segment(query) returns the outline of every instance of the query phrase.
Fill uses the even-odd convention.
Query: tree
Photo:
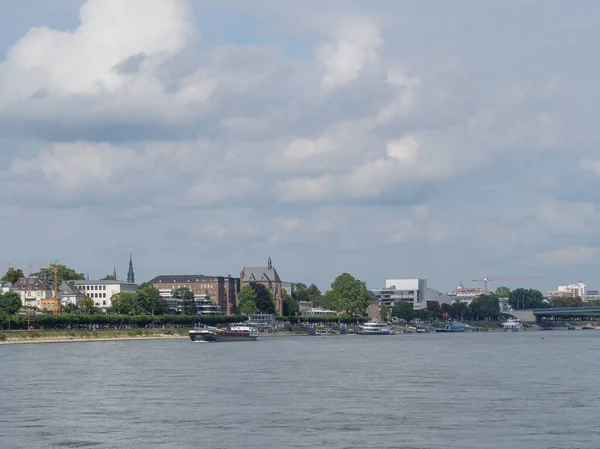
[[[555,297],[550,299],[550,303],[551,307],[555,308],[562,307],[582,307],[586,305],[583,301],[579,296],[574,297],[570,296],[563,296],[561,297]]]
[[[470,311],[473,319],[478,320],[497,320],[501,315],[499,303],[499,298],[494,294],[489,294],[485,295],[482,295],[474,299],[469,306]]]
[[[93,299],[89,297],[87,297],[82,300],[81,300],[79,304],[79,308],[82,313],[87,314],[93,313],[93,309],[95,308],[95,304]]]
[[[138,312],[152,315],[159,314],[164,310],[162,303],[163,302],[159,292],[153,284],[149,283],[143,283],[138,286],[136,293],[136,303]]]
[[[499,286],[495,291],[496,296],[499,298],[509,298],[509,296],[511,292],[510,288],[503,286]]]
[[[335,279],[331,286],[331,290],[326,293],[326,297],[330,305],[337,311],[353,316],[365,316],[368,305],[371,303],[371,298],[366,287],[366,283],[355,278],[351,275],[347,273],[343,273]]]
[[[53,267],[59,268],[58,269],[57,277],[59,286],[63,281],[76,280],[85,280],[85,277],[83,273],[78,273],[74,270],[63,265],[59,264],[50,264],[50,268],[42,269],[40,272],[34,273],[30,276],[40,277],[45,278],[51,282],[55,281],[54,280],[54,271]]]
[[[241,314],[245,315],[249,315],[260,311],[256,305],[256,300],[257,296],[255,291],[250,285],[246,285],[248,286],[243,287],[238,295],[238,309]]]
[[[264,285],[256,283],[251,283],[250,285],[254,290],[256,294],[256,298],[255,302],[256,306],[261,313],[274,314],[276,311],[275,303],[271,294],[267,288]]]
[[[299,305],[297,301],[293,297],[289,295],[284,290],[283,295],[283,316],[293,316],[299,314]]]
[[[308,290],[294,290],[293,295],[294,299],[298,302],[303,302],[310,301],[307,291]]]
[[[4,310],[5,314],[11,315],[16,314],[20,310],[22,306],[21,299],[20,295],[14,292],[8,292],[0,296],[0,309]]]
[[[471,317],[471,311],[468,306],[466,302],[456,301],[451,305],[450,315],[452,319],[461,321],[465,320],[469,320]]]
[[[173,297],[179,299],[182,309],[184,315],[197,315],[197,309],[194,294],[188,287],[184,287],[178,289],[174,292]]]
[[[297,291],[302,291],[307,290],[307,288],[306,284],[302,283],[297,283],[295,284],[294,285],[294,290]]]
[[[135,296],[129,293],[121,292],[114,294],[111,298],[112,307],[116,313],[124,315],[134,315],[137,313]]]
[[[322,294],[321,292],[315,284],[311,284],[306,290],[307,298],[308,301],[312,301],[316,302],[317,301],[321,298]]]
[[[391,316],[401,319],[406,320],[404,321],[409,322],[414,318],[415,314],[411,303],[407,302],[399,301],[401,302],[396,302],[392,309]]]
[[[517,310],[524,309],[537,308],[544,307],[543,302],[544,298],[542,293],[539,290],[518,288],[510,292],[509,297],[509,303],[513,309]]]
[[[438,301],[427,301],[427,303],[426,307],[428,320],[431,321],[442,318],[442,310]]]
[[[9,268],[7,272],[1,279],[1,281],[6,282],[10,282],[8,283],[14,284],[24,277],[24,272],[20,269]]]
[[[108,275],[104,276],[101,280],[106,281],[116,281],[116,279],[114,275]]]
[[[387,322],[389,319],[389,315],[388,308],[385,304],[381,304],[379,310],[381,319],[383,322]]]

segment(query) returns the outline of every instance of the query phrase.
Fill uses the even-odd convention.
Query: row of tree
[[[468,306],[467,303],[457,301],[451,304],[440,304],[434,301],[427,303],[426,309],[418,310],[414,310],[412,304],[405,302],[400,302],[395,304],[391,312],[392,316],[409,322],[414,319],[418,319],[424,321],[448,320],[487,321],[496,321],[502,318],[498,298],[496,295],[483,295],[471,301]],[[387,308],[382,316],[382,319],[387,319]]]

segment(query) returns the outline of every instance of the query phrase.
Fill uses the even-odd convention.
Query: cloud
[[[367,69],[376,65],[379,59],[379,50],[383,43],[379,30],[374,24],[367,22],[345,24],[339,28],[334,41],[320,44],[316,51],[316,57],[323,71],[321,82],[322,87],[326,90],[332,90],[344,87],[356,79]]]
[[[587,158],[583,158],[580,162],[580,166],[582,170],[586,170],[594,172],[600,175],[600,159],[594,159],[586,157]]]
[[[596,258],[599,253],[600,248],[593,247],[589,247],[582,245],[573,245],[553,250],[546,251],[536,255],[534,262],[535,264],[545,266],[571,266],[582,265],[590,262]]]

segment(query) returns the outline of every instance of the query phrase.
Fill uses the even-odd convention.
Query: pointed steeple
[[[272,263],[271,258],[269,255],[268,264],[268,270],[271,270],[272,268]]]
[[[115,281],[117,280],[116,267],[114,267],[113,276],[113,280]]]
[[[130,254],[129,271],[128,269],[127,282],[130,283],[135,283],[135,277],[134,273],[132,260],[132,256]]]

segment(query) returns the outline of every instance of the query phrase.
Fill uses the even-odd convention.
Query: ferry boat
[[[446,323],[444,328],[440,329],[436,329],[436,332],[465,332],[466,330],[465,325],[462,323]]]
[[[246,324],[235,324],[226,329],[211,328],[199,329],[194,329],[189,331],[189,336],[192,341],[217,342],[236,341],[256,341],[259,335],[257,328]]]
[[[393,335],[395,332],[388,327],[387,323],[381,322],[370,322],[362,325],[358,333],[361,335]]]
[[[317,326],[314,331],[314,335],[318,336],[323,335],[329,335],[330,333],[328,329],[323,326]]]
[[[523,325],[521,321],[515,318],[510,318],[502,324],[505,332],[521,332],[525,330]]]

